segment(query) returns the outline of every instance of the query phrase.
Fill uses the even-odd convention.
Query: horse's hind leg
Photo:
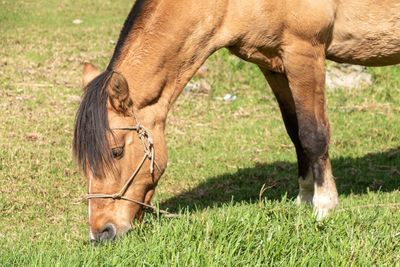
[[[262,71],[275,95],[279,105],[286,129],[295,147],[297,156],[298,165],[299,187],[299,193],[296,202],[297,204],[304,203],[312,203],[314,192],[314,180],[310,168],[310,163],[308,158],[302,147],[298,132],[299,132],[299,129],[294,101],[291,93],[286,75],[274,72],[261,68]]]

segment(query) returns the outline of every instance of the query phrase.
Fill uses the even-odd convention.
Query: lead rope
[[[118,128],[112,130],[123,130],[136,131],[139,135],[139,137],[143,145],[144,151],[144,156],[140,163],[121,189],[118,193],[112,194],[88,194],[86,197],[87,200],[98,198],[109,198],[115,200],[123,200],[131,202],[142,206],[145,212],[149,212],[156,216],[160,214],[165,217],[170,218],[179,217],[179,214],[174,214],[164,210],[158,209],[153,206],[140,201],[131,199],[124,196],[124,195],[143,165],[146,159],[150,159],[150,172],[153,178],[154,172],[154,164],[161,173],[161,169],[155,160],[155,156],[153,138],[145,128],[137,122],[136,115],[132,114],[133,117],[136,122],[136,126],[132,127]]]

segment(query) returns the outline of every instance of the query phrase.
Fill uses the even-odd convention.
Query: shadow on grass
[[[250,168],[238,169],[236,173],[229,173],[210,178],[205,182],[193,189],[182,193],[167,200],[160,204],[161,208],[167,208],[171,211],[176,211],[180,208],[186,208],[190,211],[198,209],[199,210],[209,207],[219,206],[225,203],[232,202],[249,202],[258,200],[261,188],[265,184],[267,190],[262,196],[272,200],[280,200],[286,193],[289,198],[293,198],[297,195],[298,189],[297,178],[297,164],[289,162],[276,162],[269,164],[258,164],[254,167]],[[390,192],[400,188],[400,147],[379,153],[371,153],[359,158],[348,158],[343,157],[332,159],[333,171],[335,176],[339,194],[343,195],[354,194],[363,194],[368,191],[375,191]]]

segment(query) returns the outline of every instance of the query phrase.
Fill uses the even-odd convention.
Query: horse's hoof
[[[318,208],[314,207],[314,215],[317,221],[323,221],[331,212],[331,210],[327,208]]]
[[[314,214],[317,220],[317,221],[321,221],[327,217],[335,208],[338,204],[338,198],[336,194],[334,194],[329,196],[321,195],[314,195],[312,202],[313,202],[314,210]]]
[[[304,190],[300,190],[300,191],[295,201],[296,205],[307,204],[312,204],[313,198],[313,196],[314,192],[312,191]]]

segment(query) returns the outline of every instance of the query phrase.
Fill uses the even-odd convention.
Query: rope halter
[[[135,127],[131,127],[113,128],[112,131],[134,131],[138,133],[140,139],[143,146],[144,151],[144,155],[141,161],[131,175],[127,180],[119,192],[112,194],[105,194],[99,193],[91,194],[87,194],[86,199],[90,200],[93,199],[102,199],[123,200],[140,205],[144,208],[144,211],[150,212],[154,214],[163,214],[174,218],[173,214],[166,211],[160,210],[151,205],[145,203],[137,200],[131,199],[125,196],[126,192],[141,169],[146,160],[149,159],[150,161],[150,173],[153,178],[155,165],[161,174],[161,170],[158,165],[155,161],[154,144],[153,139],[149,131],[144,128],[141,124],[137,123]]]

